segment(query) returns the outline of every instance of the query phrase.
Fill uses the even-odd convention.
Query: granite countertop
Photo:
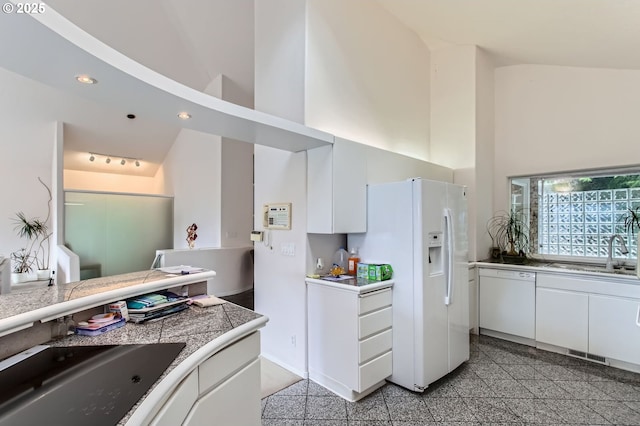
[[[309,283],[320,284],[360,293],[371,291],[378,289],[392,286],[395,282],[392,280],[378,281],[367,280],[369,279],[346,276],[342,276],[336,279],[334,276],[322,276],[318,278],[307,277],[305,282]]]
[[[167,278],[170,274],[154,270],[144,271],[92,279],[50,286],[34,287],[23,289],[13,286],[11,293],[0,295],[0,320],[13,316],[43,308],[54,304],[77,299],[98,293],[106,292],[145,283],[157,281]]]
[[[30,327],[37,322],[46,322],[67,315],[146,293],[205,282],[215,277],[215,272],[207,270],[183,275],[169,273],[158,270],[147,270],[132,273],[110,276],[51,286],[34,287],[0,295],[0,336],[11,334]]]
[[[562,274],[567,274],[586,277],[589,276],[596,278],[624,282],[628,284],[640,284],[639,280],[634,269],[616,269],[613,271],[606,271],[603,265],[576,262],[558,261],[553,261],[541,259],[528,259],[522,264],[500,262],[492,259],[473,262],[474,266],[534,272],[542,272]]]
[[[185,342],[186,346],[162,375],[122,420],[118,424],[123,425],[136,409],[161,380],[165,378],[170,371],[201,347],[235,328],[254,320],[265,317],[252,311],[231,303],[227,302],[222,304],[204,308],[192,306],[185,310],[178,313],[150,323],[142,324],[127,323],[122,327],[97,336],[91,336],[71,335],[61,340],[45,343],[52,346],[114,345]]]

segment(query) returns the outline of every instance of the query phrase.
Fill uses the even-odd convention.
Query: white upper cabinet
[[[333,145],[311,149],[307,151],[307,232],[325,234],[366,232],[366,191],[367,177],[366,146],[344,139],[336,138]]]

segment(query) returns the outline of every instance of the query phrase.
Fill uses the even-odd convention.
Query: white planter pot
[[[49,278],[50,276],[50,270],[48,269],[44,270],[38,270],[37,273],[37,280],[45,280]]]
[[[29,273],[11,273],[11,279],[12,283],[20,283],[28,281],[29,277]]]

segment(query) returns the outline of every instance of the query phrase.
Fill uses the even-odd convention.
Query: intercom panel
[[[265,229],[280,230],[287,230],[291,229],[291,203],[273,203],[269,204],[265,204],[263,208],[264,215],[263,226]]]

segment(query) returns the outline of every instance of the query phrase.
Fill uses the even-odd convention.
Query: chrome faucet
[[[627,248],[623,238],[618,234],[613,234],[608,240],[608,255],[605,268],[607,271],[611,271],[614,269],[613,267],[612,250],[613,252],[612,246],[613,240],[617,238],[619,243],[621,244],[621,254],[628,254],[629,252]]]

